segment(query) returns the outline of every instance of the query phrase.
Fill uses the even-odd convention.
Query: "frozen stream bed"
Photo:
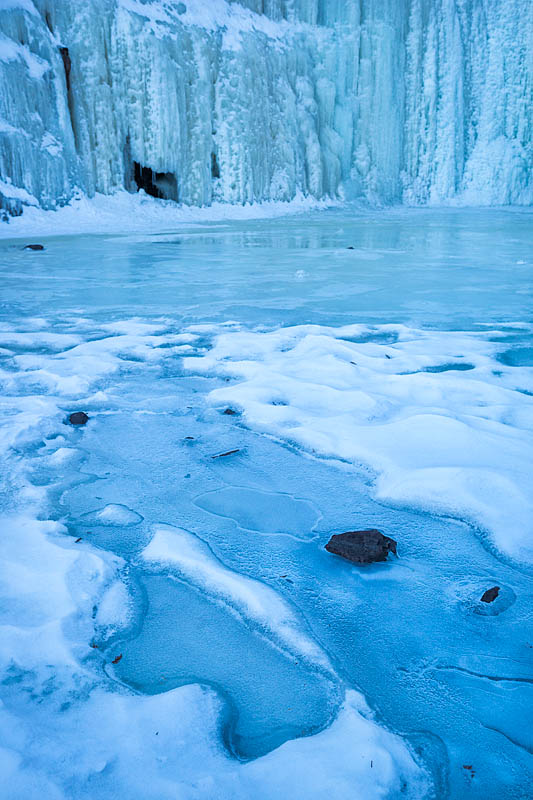
[[[336,209],[271,220],[190,224],[166,234],[47,237],[42,252],[24,251],[25,239],[0,241],[1,455],[5,490],[1,503],[0,769],[10,798],[262,798],[528,798],[533,779],[533,593],[533,334],[531,290],[533,214],[523,211],[358,211]],[[375,527],[398,541],[398,560],[358,569],[323,550],[332,533]],[[65,425],[69,412],[87,411],[86,427]],[[483,591],[497,584],[501,593],[491,605],[480,602]]]

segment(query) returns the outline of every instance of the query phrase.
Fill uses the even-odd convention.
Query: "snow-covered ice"
[[[532,206],[533,200],[533,3],[521,0],[0,0],[0,474],[0,794],[8,800],[136,799],[141,800],[320,800],[431,800],[525,800],[533,783],[533,740],[526,713],[532,707],[533,441]],[[324,551],[331,533],[376,527],[398,540],[398,560],[359,568]],[[69,425],[73,410],[89,414],[86,426]],[[500,593],[490,605],[480,598],[493,585]]]
[[[357,797],[522,797],[533,779],[530,735],[523,712],[531,703],[531,601],[532,331],[530,323],[531,215],[528,211],[369,211],[337,209],[274,219],[172,222],[163,234],[45,237],[42,252],[25,251],[20,229],[0,244],[3,297],[0,320],[1,457],[5,486],[1,512],[0,768],[9,798],[112,798],[123,792],[135,798]],[[398,539],[399,560],[362,570],[329,556],[323,548],[332,532],[375,526]],[[72,410],[85,410],[91,419],[82,429],[66,424]],[[494,584],[502,590],[490,609],[479,597]]]
[[[101,525],[119,527],[127,527],[139,524],[142,520],[142,516],[122,504],[109,504],[102,508],[84,515],[84,522],[88,525]]]
[[[178,573],[202,588],[204,594],[212,594],[223,599],[226,603],[271,632],[284,645],[303,658],[313,660],[326,669],[332,669],[329,661],[316,645],[301,634],[299,628],[289,608],[276,593],[264,585],[233,573],[218,563],[209,552],[209,548],[186,531],[167,526],[157,528],[149,544],[142,553],[142,559],[160,571],[163,567],[176,569]]]
[[[372,467],[377,474],[376,495],[379,499],[467,519],[487,533],[499,550],[521,561],[533,562],[533,494],[530,487],[533,470],[533,372],[529,369],[517,376],[515,368],[499,362],[501,333],[489,328],[481,332],[429,331],[388,324],[334,328],[315,326],[288,327],[269,333],[254,333],[247,330],[218,334],[212,349],[204,356],[184,358],[187,369],[230,377],[233,384],[211,391],[209,401],[217,407],[228,405],[242,409],[247,424],[318,452]],[[533,332],[528,324],[521,329],[528,338]]]

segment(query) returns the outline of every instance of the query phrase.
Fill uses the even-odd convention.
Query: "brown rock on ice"
[[[338,555],[354,563],[367,564],[386,561],[390,551],[396,555],[398,542],[384,535],[377,529],[369,529],[371,530],[353,531],[332,536],[325,548],[328,552]]]

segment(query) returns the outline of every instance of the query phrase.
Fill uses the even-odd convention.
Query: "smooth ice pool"
[[[276,493],[243,487],[231,486],[215,491],[200,495],[194,500],[197,506],[215,515],[231,519],[242,529],[259,532],[269,535],[273,534],[294,536],[303,539],[313,538],[313,532],[320,518],[320,514],[312,502],[281,493]]]
[[[221,694],[228,708],[222,726],[224,741],[230,752],[242,759],[257,758],[291,739],[316,733],[330,722],[339,706],[342,695],[332,676],[325,675],[297,655],[285,652],[226,604],[175,578],[156,576],[142,579],[148,605],[139,636],[123,645],[114,642],[113,653],[121,651],[123,657],[112,671],[120,680],[140,691],[155,694],[191,683],[211,686]]]

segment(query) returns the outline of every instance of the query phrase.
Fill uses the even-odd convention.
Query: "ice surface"
[[[22,250],[20,241],[1,243],[1,458],[6,491],[1,507],[0,693],[1,770],[9,797],[110,798],[125,793],[134,798],[216,797],[377,798],[381,797],[522,798],[532,782],[531,739],[523,714],[531,703],[531,609],[529,543],[520,522],[531,496],[524,478],[530,463],[531,435],[530,214],[523,212],[394,212],[360,214],[336,210],[305,218],[185,225],[163,236],[47,238],[38,256]],[[375,526],[399,540],[399,560],[363,569],[330,557],[323,547],[333,532]],[[480,482],[464,487],[467,472],[504,487],[494,503]],[[90,423],[78,431],[64,421],[77,408],[90,414]],[[490,608],[479,599],[491,585],[501,586],[500,596]],[[237,416],[223,415],[229,395]],[[212,459],[233,449],[235,457]]]
[[[297,655],[316,661],[325,669],[331,669],[328,659],[312,642],[300,634],[299,629],[288,606],[272,591],[261,584],[235,574],[226,569],[213,558],[207,546],[186,531],[168,527],[158,527],[150,543],[142,553],[143,560],[155,565],[159,570],[161,566],[175,568],[183,576],[202,588],[204,595],[213,594],[224,599],[230,606],[243,610],[245,615],[252,618],[263,628],[267,628],[286,646],[296,651]]]
[[[289,200],[301,194],[311,197],[360,197],[375,202],[502,204],[530,204],[533,200],[531,70],[533,14],[529,0],[435,0],[429,4],[420,0],[307,0],[300,2],[227,2],[223,0],[93,0],[83,3],[9,0],[0,6],[0,176],[1,206],[14,215],[35,201],[45,208],[56,208],[78,196],[142,188],[188,205]]]
[[[167,527],[158,529],[143,555],[157,576],[142,579],[149,603],[139,636],[121,648],[123,657],[114,669],[120,679],[145,692],[154,693],[192,682],[214,686],[228,699],[223,735],[228,747],[241,758],[254,758],[270,751],[288,739],[315,732],[330,721],[338,707],[340,688],[327,658],[313,642],[300,632],[297,620],[275,591],[224,568],[211,555],[207,547],[186,532]],[[164,578],[170,569],[180,580]]]
[[[285,534],[305,539],[313,538],[313,531],[319,520],[319,512],[308,502],[285,494],[260,491],[239,487],[226,487],[226,488],[199,496],[196,500],[198,506],[214,514],[233,519],[243,529],[262,532],[268,534]]]
[[[494,370],[498,346],[489,332],[427,332],[408,328],[387,326],[396,338],[394,345],[365,340],[365,333],[381,335],[379,330],[355,326],[338,329],[299,325],[264,334],[245,331],[221,333],[207,355],[184,359],[188,369],[231,377],[238,380],[209,394],[213,405],[227,404],[242,407],[248,424],[331,456],[369,465],[378,472],[377,497],[383,500],[423,507],[433,511],[467,518],[489,532],[498,548],[520,560],[533,561],[533,497],[530,489],[533,466],[533,400],[516,392],[514,374]],[[468,373],[457,377],[457,369],[449,369],[452,356],[464,357]],[[425,366],[440,359],[441,367]]]

